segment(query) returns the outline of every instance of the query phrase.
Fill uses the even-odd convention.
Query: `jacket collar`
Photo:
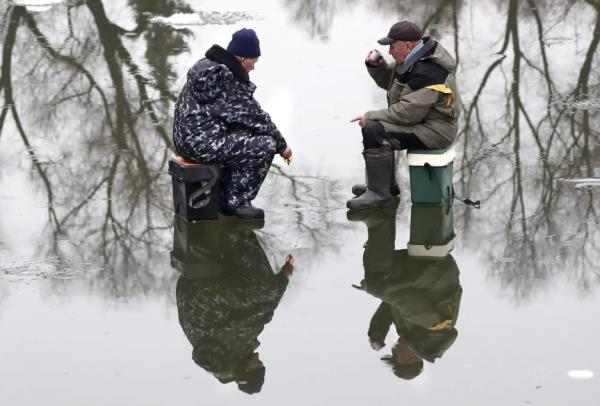
[[[235,77],[239,80],[243,82],[248,82],[250,81],[248,72],[244,69],[239,60],[225,49],[220,46],[215,44],[210,48],[206,51],[205,56],[209,59],[213,61],[218,63],[223,64],[228,67]]]
[[[437,45],[437,41],[432,38],[428,36],[423,38],[423,45],[411,59],[400,65],[396,65],[396,74],[402,75],[411,70],[415,63],[419,61],[428,56],[434,52]]]

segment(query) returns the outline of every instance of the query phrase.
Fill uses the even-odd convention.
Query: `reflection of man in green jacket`
[[[402,378],[409,379],[419,374],[422,369],[424,359],[432,363],[443,354],[456,339],[457,333],[455,326],[459,308],[462,290],[459,283],[459,272],[455,262],[451,255],[443,259],[418,259],[409,257],[406,250],[395,251],[393,269],[389,275],[366,275],[366,288],[367,292],[381,299],[381,304],[371,319],[368,334],[372,345],[376,350],[384,345],[386,336],[393,323],[400,338],[391,350],[391,357],[386,358],[392,365],[395,373]]]
[[[431,149],[444,148],[453,143],[457,135],[457,126],[460,109],[459,99],[454,74],[456,63],[454,59],[435,39],[422,35],[421,29],[412,22],[402,21],[392,26],[387,36],[377,41],[382,45],[389,45],[389,53],[395,62],[388,64],[381,55],[374,51],[369,52],[365,61],[369,73],[379,87],[387,91],[387,108],[367,112],[353,119],[362,129],[365,162],[367,175],[367,185],[355,185],[353,192],[358,196],[348,201],[347,205],[349,209],[363,209],[392,206],[392,194],[399,194],[395,178],[393,163],[393,150],[410,149]]]
[[[216,265],[220,272],[216,275],[197,278],[181,276],[177,284],[176,293],[180,324],[193,347],[193,359],[200,366],[210,372],[222,383],[236,382],[240,390],[249,393],[260,392],[264,380],[265,368],[255,351],[260,344],[257,338],[262,331],[265,324],[269,323],[280,300],[285,291],[293,269],[291,263],[286,262],[279,273],[274,274],[263,250],[253,231],[249,230],[245,231],[226,229],[219,236],[220,253],[206,252],[213,259],[206,261],[215,267],[214,258],[219,258]]]
[[[405,250],[394,250],[395,228],[395,210],[388,209],[377,216],[372,215],[363,220],[367,225],[369,235],[363,258],[365,277],[357,287],[382,300],[371,320],[368,332],[369,339],[373,348],[379,351],[385,344],[385,339],[393,323],[399,338],[391,350],[392,354],[384,359],[392,365],[395,374],[405,379],[412,379],[421,372],[424,359],[432,363],[450,347],[457,337],[456,324],[462,291],[459,281],[459,270],[451,255],[441,258],[410,257]],[[386,217],[385,212],[389,210],[390,214]]]

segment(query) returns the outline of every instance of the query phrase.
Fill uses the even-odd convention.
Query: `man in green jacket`
[[[454,74],[457,62],[437,41],[430,37],[422,35],[421,29],[412,22],[402,21],[393,25],[386,36],[377,41],[382,45],[389,45],[389,53],[395,61],[389,65],[377,51],[370,51],[365,60],[367,70],[378,86],[386,90],[388,107],[384,109],[369,111],[351,120],[358,123],[362,130],[367,185],[354,185],[353,193],[358,195],[347,202],[347,207],[352,210],[359,210],[388,207],[393,204],[392,194],[400,194],[395,180],[393,150],[412,149],[431,149],[444,148],[453,143],[457,135],[457,125],[460,112],[460,104]]]

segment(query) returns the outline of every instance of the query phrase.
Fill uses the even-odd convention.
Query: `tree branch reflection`
[[[39,182],[43,186],[49,214],[48,224],[36,244],[41,255],[51,263],[56,275],[68,273],[79,276],[74,279],[50,278],[54,291],[65,291],[67,285],[82,282],[113,297],[128,297],[166,291],[176,277],[165,258],[171,247],[172,231],[171,186],[165,168],[171,153],[170,130],[167,126],[172,122],[172,102],[176,97],[172,79],[177,77],[167,59],[186,51],[186,39],[190,33],[148,23],[148,12],[167,15],[190,8],[184,2],[128,2],[136,14],[137,27],[125,29],[112,22],[100,0],[90,1],[55,7],[52,16],[29,13],[25,7],[7,5],[6,27],[4,31],[0,90],[5,106],[0,113],[0,135],[9,111]],[[289,214],[296,218],[286,224],[288,236],[310,245],[327,235],[320,228],[324,223],[334,227],[326,212],[303,210],[306,203],[316,208],[326,206],[332,182],[318,177],[291,175],[281,168],[274,166],[270,187],[263,192],[273,201],[282,188],[290,188]],[[261,233],[267,251],[289,250],[276,235],[279,231]],[[135,60],[140,48],[146,50],[146,61]],[[27,73],[16,70],[25,60],[31,68]],[[27,119],[22,121],[18,111],[27,112]],[[144,63],[153,67],[148,76]],[[175,49],[165,49],[165,43],[173,44]]]
[[[504,222],[506,226],[503,234],[496,235],[488,252],[489,259],[497,262],[490,273],[519,300],[526,299],[551,279],[562,275],[575,280],[583,291],[591,288],[590,280],[597,280],[600,234],[589,226],[599,219],[594,206],[595,191],[591,189],[573,195],[573,190],[560,185],[559,179],[594,177],[594,168],[589,158],[592,139],[598,143],[598,133],[591,132],[593,111],[589,109],[577,109],[577,103],[592,99],[589,89],[590,69],[600,38],[599,13],[595,5],[595,28],[576,82],[570,91],[561,93],[550,68],[554,62],[547,52],[546,34],[547,17],[550,6],[541,1],[528,0],[526,9],[515,0],[511,0],[507,6],[506,28],[499,53],[503,56],[489,65],[478,88],[466,106],[465,119],[461,134],[464,151],[461,161],[459,183],[465,195],[481,189],[486,190],[484,201],[499,214],[491,214],[489,227],[495,228],[494,223]],[[492,73],[508,61],[513,65],[504,77],[507,92],[503,109],[498,115],[499,119],[492,121],[488,111],[485,118],[481,117],[481,99],[489,100],[493,89],[488,89],[490,83],[499,81]],[[543,113],[539,111],[539,99],[523,92],[523,77],[527,77],[527,84],[530,89],[532,75],[540,76],[545,87],[545,105]],[[538,36],[538,49],[525,49],[518,28],[532,17]],[[579,9],[569,11],[580,16],[590,12],[583,3],[576,1],[564,6],[564,16],[575,3],[579,3]],[[465,230],[474,229],[475,225],[464,222]],[[509,191],[513,191],[511,199],[502,201]],[[570,245],[569,239],[577,240],[576,248]],[[542,92],[541,87],[535,86],[536,92]],[[485,188],[482,182],[489,182]]]

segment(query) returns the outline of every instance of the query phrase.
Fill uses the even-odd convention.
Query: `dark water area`
[[[600,398],[599,310],[600,306],[600,72],[597,68],[600,37],[600,2],[595,0],[421,1],[360,0],[177,1],[15,1],[1,2],[0,139],[0,405],[196,405],[450,404],[454,405],[597,405]],[[295,151],[292,166],[277,157],[255,203],[266,210],[266,224],[259,229],[227,220],[189,224],[173,217],[168,161],[173,152],[171,137],[174,103],[190,66],[214,43],[226,45],[233,30],[253,26],[261,39],[262,57],[250,77],[258,87],[256,95]],[[347,216],[345,205],[352,184],[363,179],[360,130],[350,118],[385,104],[385,94],[371,82],[362,58],[372,47],[388,54],[376,41],[399,19],[415,20],[457,57],[462,114],[454,164],[454,187],[459,196],[482,200],[480,211],[457,203],[451,208],[422,208],[412,205],[405,153],[397,154],[400,200],[398,206],[371,216]],[[410,256],[432,238],[443,255],[437,259]]]

